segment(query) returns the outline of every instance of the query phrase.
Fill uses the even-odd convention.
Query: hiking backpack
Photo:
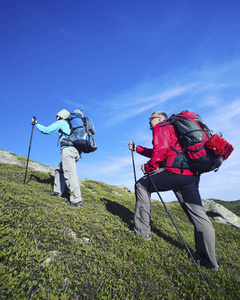
[[[95,129],[94,125],[92,121],[89,117],[86,117],[84,113],[79,109],[75,109],[66,120],[69,124],[71,131],[70,135],[67,138],[63,138],[61,142],[60,141],[61,146],[74,146],[79,152],[80,153],[85,152],[83,153],[88,153],[92,152],[97,149],[93,147],[91,143],[91,139],[94,143],[93,135],[95,134]]]
[[[200,174],[214,170],[217,171],[221,165],[223,161],[227,159],[233,150],[233,146],[229,143],[220,135],[216,134],[212,135],[211,131],[204,122],[202,118],[196,113],[185,110],[179,114],[173,115],[169,118],[165,120],[161,127],[169,124],[173,125],[177,133],[179,141],[184,153],[184,159],[187,164],[192,172],[196,174]],[[178,153],[178,151],[171,146],[171,149]]]

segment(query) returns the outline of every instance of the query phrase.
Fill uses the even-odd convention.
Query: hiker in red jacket
[[[159,191],[166,191],[173,190],[178,200],[194,227],[196,251],[201,264],[206,267],[212,269],[218,269],[218,264],[215,255],[215,232],[212,224],[203,209],[201,199],[199,192],[199,176],[192,173],[189,169],[185,169],[184,166],[187,167],[181,156],[183,152],[178,140],[174,127],[171,125],[160,126],[160,123],[167,119],[167,115],[162,112],[158,111],[153,113],[149,120],[150,128],[153,132],[152,149],[147,148],[140,146],[136,146],[131,140],[129,143],[129,149],[134,151],[151,159],[145,164],[141,168],[144,174],[148,173]],[[147,175],[145,175],[136,182],[135,186],[136,202],[134,216],[134,230],[137,235],[142,237],[147,240],[151,240],[151,229],[150,225],[151,213],[151,193],[155,191]],[[179,152],[179,153],[171,149],[171,146]]]

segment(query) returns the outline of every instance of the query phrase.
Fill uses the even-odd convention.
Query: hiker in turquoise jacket
[[[79,159],[80,155],[76,148],[72,146],[61,146],[62,161],[58,165],[55,170],[54,189],[51,195],[61,197],[64,191],[65,183],[70,191],[70,201],[66,203],[72,206],[78,207],[82,207],[82,200],[81,193],[76,167],[76,163]],[[59,131],[59,142],[64,138],[65,138],[69,135],[71,131],[68,123],[66,120],[71,114],[66,110],[64,109],[58,112],[56,117],[57,121],[46,127],[38,123],[37,120],[32,119],[32,124],[35,124],[39,131],[45,134],[51,134]]]

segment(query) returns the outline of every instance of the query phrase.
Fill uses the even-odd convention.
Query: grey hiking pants
[[[58,165],[55,170],[54,188],[54,192],[61,194],[64,192],[65,184],[65,182],[70,192],[70,201],[74,203],[78,203],[78,202],[82,201],[81,193],[76,167],[76,162],[79,160],[80,156],[77,150],[73,147],[67,147],[62,149],[62,160]]]
[[[192,224],[194,225],[194,230],[196,251],[201,264],[202,265],[208,268],[218,268],[218,266],[215,255],[215,232],[212,224],[203,209],[198,187],[199,183],[199,178],[196,176],[179,175],[164,169],[160,169],[150,174],[151,178],[159,191],[166,191],[173,190],[177,198]],[[134,216],[135,231],[139,236],[151,233],[150,223],[151,215],[151,203],[150,196],[155,190],[147,176],[144,176],[136,182],[135,186],[136,202]]]

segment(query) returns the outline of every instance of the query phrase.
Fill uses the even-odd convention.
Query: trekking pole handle
[[[132,141],[130,141],[129,144],[129,149],[131,150],[132,160],[133,168],[134,176],[135,184],[137,180],[136,178],[136,174],[135,165],[133,152],[135,151],[135,143]],[[130,142],[132,145],[132,149],[130,149]]]
[[[26,183],[26,179],[28,167],[29,160],[31,147],[33,132],[36,119],[35,115],[32,119],[33,119],[32,123],[32,127],[30,140],[28,154],[26,166],[25,176],[24,180],[24,184]]]
[[[134,142],[132,140],[133,146],[133,151],[136,151],[136,146]]]
[[[33,116],[32,119],[33,119],[32,124],[33,125],[35,125],[36,117],[37,116]]]
[[[132,141],[128,142],[132,144],[132,149],[128,148],[132,151],[136,151],[136,144]]]

